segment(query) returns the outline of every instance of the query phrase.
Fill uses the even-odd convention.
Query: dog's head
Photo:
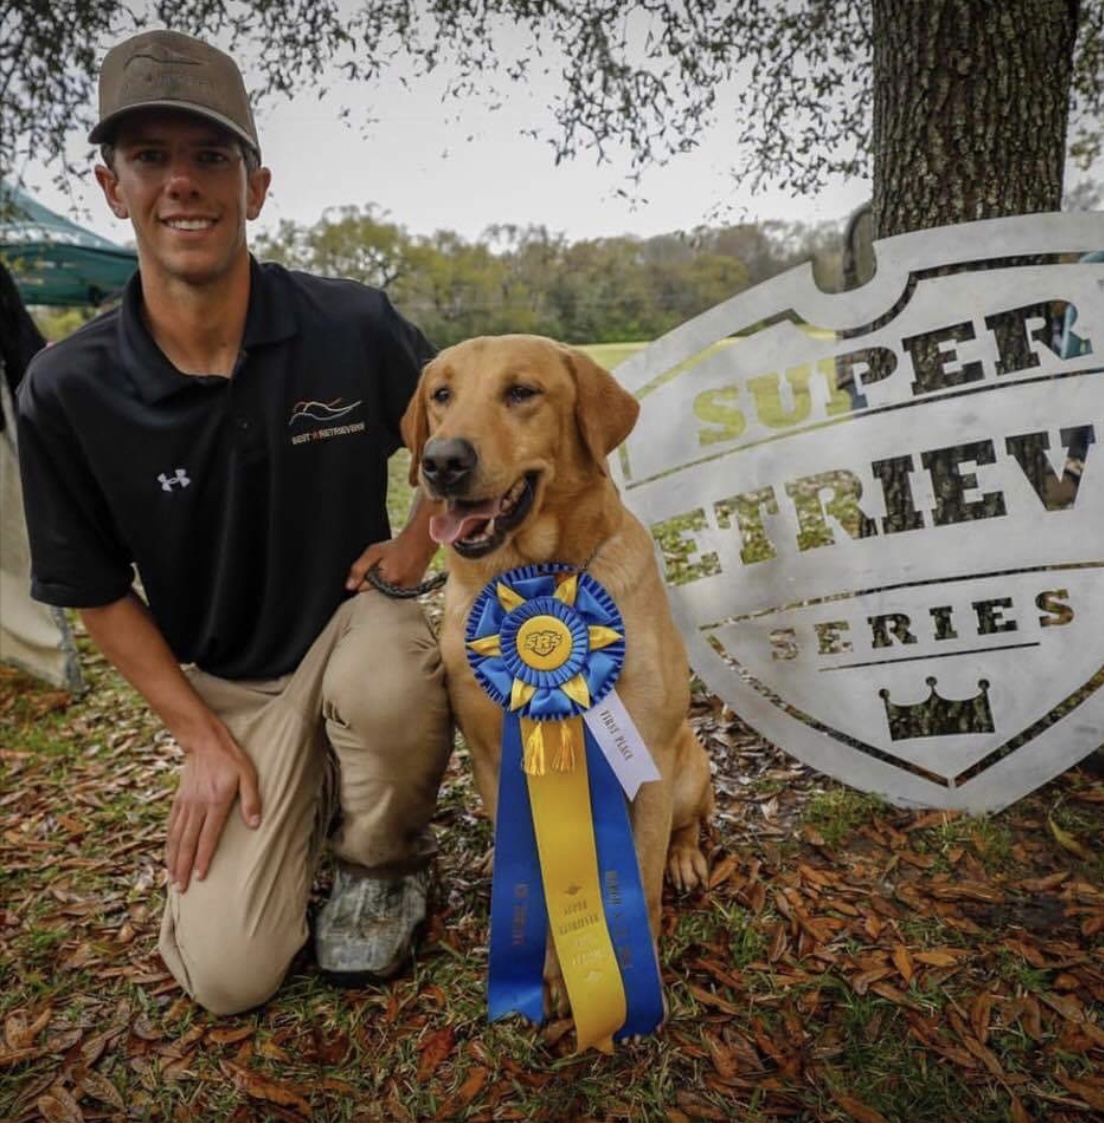
[[[445,503],[430,527],[435,538],[469,559],[489,555],[509,540],[554,497],[575,497],[606,473],[605,458],[632,430],[640,405],[611,375],[582,352],[541,336],[478,337],[447,349],[428,365],[402,421],[403,438],[412,453],[411,483],[421,483],[430,496]]]

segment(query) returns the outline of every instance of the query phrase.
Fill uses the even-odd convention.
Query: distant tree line
[[[396,305],[440,347],[480,333],[533,332],[576,343],[650,340],[736,293],[794,265],[814,258],[821,284],[830,287],[838,275],[842,224],[808,225],[776,222],[696,229],[644,238],[621,236],[571,242],[543,226],[492,225],[474,242],[448,230],[421,237],[386,219],[370,206],[329,209],[317,223],[306,227],[286,220],[253,243],[257,256],[318,274],[351,278],[386,289]]]

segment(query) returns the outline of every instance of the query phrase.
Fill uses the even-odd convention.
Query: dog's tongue
[[[431,517],[429,528],[431,538],[438,544],[450,544],[459,539],[464,539],[480,524],[486,523],[498,514],[500,505],[499,499],[490,499],[474,507],[457,508],[450,506],[440,513]]]

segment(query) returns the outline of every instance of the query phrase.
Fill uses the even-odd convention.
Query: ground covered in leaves
[[[463,750],[453,757],[437,820],[443,845],[430,930],[412,973],[386,987],[341,993],[325,985],[304,954],[275,1001],[244,1017],[214,1018],[194,1007],[167,975],[155,949],[164,878],[160,850],[178,755],[172,743],[101,660],[85,651],[90,693],[74,701],[0,665],[0,1117],[6,1120],[693,1120],[1104,1120],[1104,784],[1089,768],[1075,770],[1000,815],[982,819],[899,810],[835,785],[760,742],[711,696],[695,694],[694,719],[716,767],[718,809],[708,844],[713,873],[708,891],[665,903],[662,961],[671,1019],[659,1036],[616,1053],[574,1055],[570,1025],[486,1024],[484,1006],[489,879],[482,872],[491,829],[477,807]]]

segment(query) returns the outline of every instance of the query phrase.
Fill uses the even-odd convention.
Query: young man
[[[100,78],[100,119],[89,139],[104,146],[96,175],[111,211],[133,224],[140,264],[120,307],[37,357],[19,391],[19,448],[33,558],[32,594],[51,605],[77,607],[92,639],[147,700],[184,750],[184,764],[167,826],[168,895],[159,949],[175,977],[198,1002],[217,1014],[245,1010],[271,997],[307,936],[307,902],[316,860],[328,830],[338,862],[333,894],[318,918],[314,944],[321,969],[346,984],[390,976],[406,962],[425,910],[426,866],[434,848],[429,823],[452,740],[438,648],[416,602],[388,599],[364,582],[371,566],[395,586],[416,585],[433,554],[426,507],[417,501],[406,527],[392,540],[385,511],[387,457],[400,445],[399,420],[431,347],[377,290],[260,265],[247,253],[246,222],[259,216],[270,183],[240,72],[231,58],[196,39],[164,30],[129,38],[106,55]],[[136,568],[144,598],[131,589]]]

